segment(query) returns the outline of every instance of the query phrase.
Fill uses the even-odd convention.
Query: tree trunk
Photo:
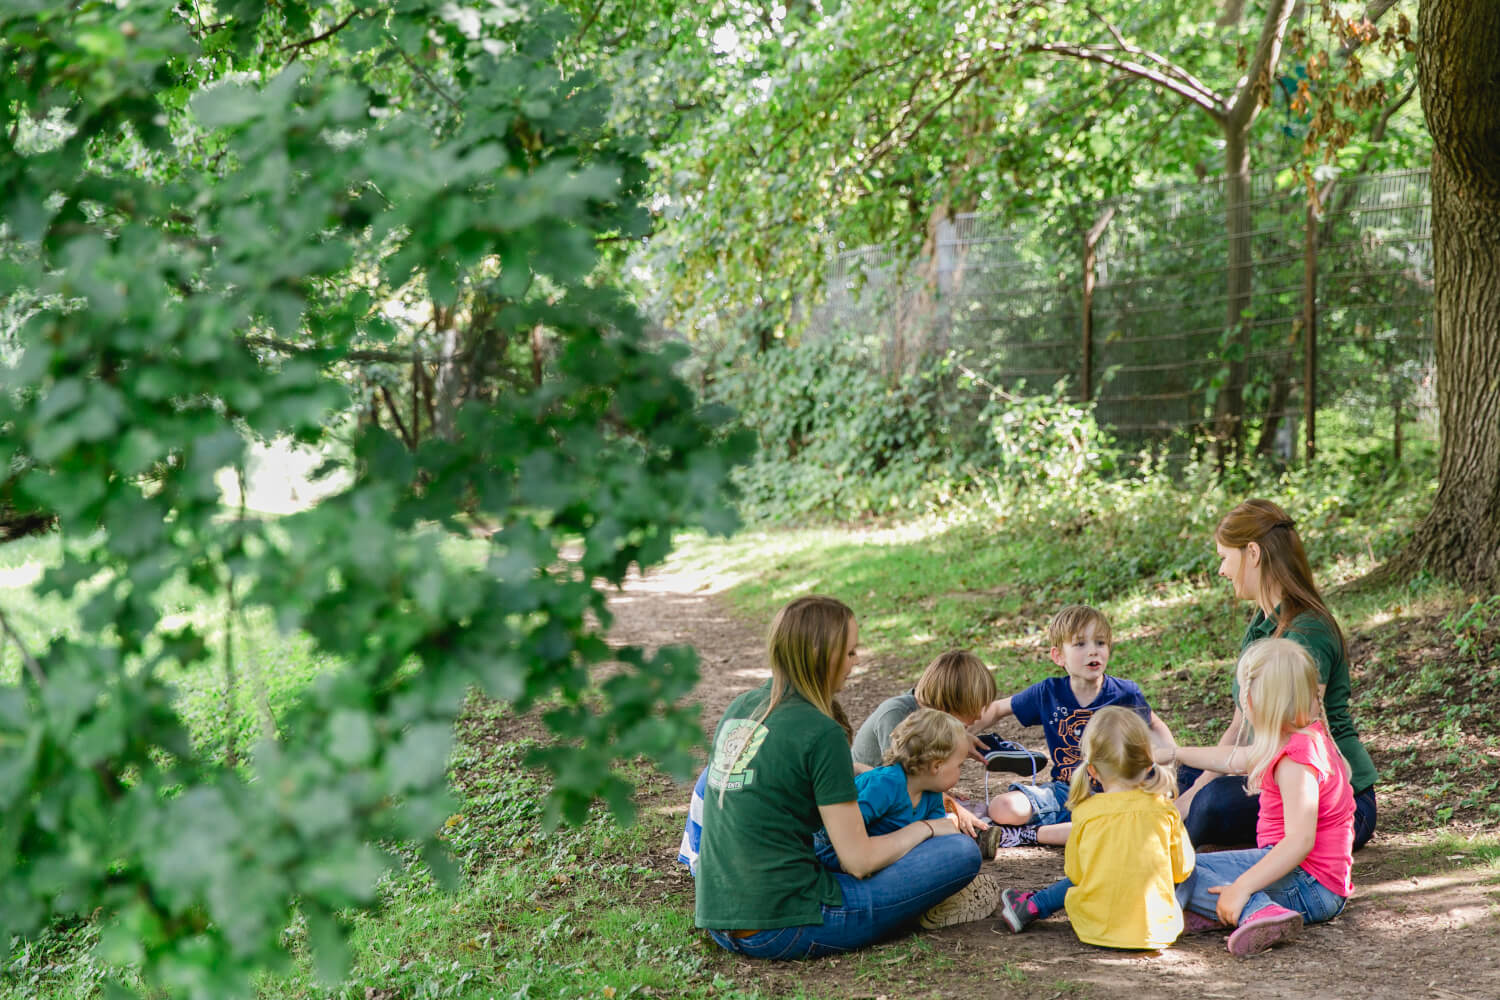
[[[1494,591],[1500,584],[1500,74],[1495,74],[1495,53],[1500,52],[1500,6],[1489,0],[1424,0],[1419,10],[1418,68],[1424,112],[1434,145],[1431,177],[1435,299],[1435,354],[1440,425],[1439,488],[1432,509],[1404,551],[1378,576],[1400,578],[1423,568],[1473,589]]]
[[[1250,161],[1248,139],[1248,124],[1240,130],[1225,126],[1225,222],[1228,248],[1226,333],[1225,354],[1227,361],[1224,384],[1220,387],[1215,404],[1215,437],[1220,468],[1237,460],[1242,450],[1243,432],[1243,393],[1248,374],[1251,329],[1245,315],[1251,306],[1253,268],[1250,201]]]

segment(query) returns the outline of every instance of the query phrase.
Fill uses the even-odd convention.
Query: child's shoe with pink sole
[[[1301,932],[1303,921],[1301,913],[1273,904],[1256,912],[1241,922],[1227,940],[1227,950],[1236,957],[1245,958],[1262,952],[1277,944],[1295,939]]]

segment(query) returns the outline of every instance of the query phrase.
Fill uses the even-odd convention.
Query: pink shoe
[[[1223,929],[1224,925],[1220,921],[1203,915],[1191,910],[1184,910],[1184,934],[1198,934]]]
[[[1276,944],[1294,939],[1301,931],[1303,923],[1302,915],[1279,905],[1273,904],[1256,912],[1241,922],[1227,940],[1227,950],[1237,957],[1246,958],[1264,951]]]

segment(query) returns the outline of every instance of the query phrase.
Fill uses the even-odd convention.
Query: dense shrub
[[[1072,482],[1092,480],[1114,468],[1118,457],[1109,436],[1095,422],[1091,406],[1066,400],[1061,385],[1038,395],[1000,391],[952,355],[940,358],[917,371],[889,379],[878,372],[857,340],[821,339],[794,347],[741,355],[711,384],[711,393],[740,412],[743,423],[757,432],[761,446],[755,463],[737,473],[746,515],[759,519],[858,516],[916,511],[947,503],[979,482],[998,478],[1021,488],[1063,479]]]

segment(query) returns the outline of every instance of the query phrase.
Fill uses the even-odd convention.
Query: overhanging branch
[[[1124,73],[1144,79],[1200,107],[1217,122],[1225,118],[1226,110],[1222,102],[1216,95],[1189,84],[1177,76],[1130,59],[1122,58],[1111,51],[1094,46],[1084,46],[1065,43],[1036,43],[1025,47],[1023,51],[1043,53],[1102,64]]]

